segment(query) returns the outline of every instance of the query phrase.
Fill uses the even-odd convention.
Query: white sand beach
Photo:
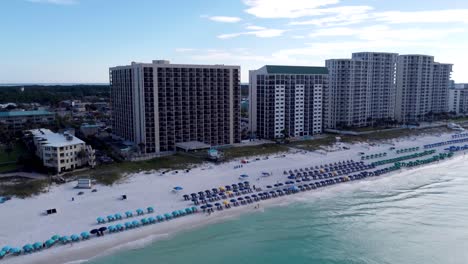
[[[187,173],[183,171],[165,173],[157,172],[143,172],[127,176],[124,182],[111,186],[94,186],[99,191],[84,190],[84,195],[76,195],[80,190],[75,189],[76,182],[51,187],[49,192],[27,199],[14,199],[0,205],[0,247],[7,246],[22,248],[25,244],[45,241],[54,235],[67,235],[78,234],[102,226],[96,222],[96,218],[118,213],[123,214],[127,211],[134,211],[139,208],[144,210],[151,205],[156,212],[144,216],[154,216],[193,206],[190,201],[184,201],[183,195],[239,182],[239,176],[244,173],[249,176],[246,180],[260,188],[288,180],[282,171],[348,160],[360,161],[359,152],[373,153],[388,152],[388,159],[396,156],[395,151],[389,151],[390,147],[400,148],[421,147],[425,144],[451,140],[452,133],[401,139],[372,146],[365,143],[349,145],[349,150],[311,152],[291,150],[287,153],[262,157],[249,158],[248,163],[239,168],[234,168],[242,163],[240,159],[218,165],[207,163],[192,169]],[[211,214],[198,213],[174,219],[170,221],[153,224],[126,231],[98,237],[93,236],[88,240],[65,245],[59,245],[32,254],[15,257],[7,256],[0,263],[16,264],[31,263],[62,263],[82,261],[123,248],[138,247],[157,239],[165,238],[177,232],[216,222],[255,210],[254,205],[250,204]],[[292,195],[260,202],[264,206],[286,203],[294,199]],[[57,214],[47,216],[43,215],[46,209],[57,208]],[[319,193],[326,189],[341,185],[353,185],[357,182],[348,182],[322,189],[311,191]],[[180,186],[184,189],[176,193],[172,191],[175,186]],[[125,218],[111,223],[114,224],[129,221]],[[271,173],[270,177],[261,177],[262,172]],[[126,200],[121,200],[121,195],[128,195]],[[132,220],[140,220],[141,216],[130,218]],[[377,177],[362,181],[381,179]],[[388,178],[392,173],[381,177]],[[437,149],[445,149],[446,145]],[[368,160],[367,164],[376,160]],[[410,173],[405,171],[396,173]],[[430,166],[417,168],[424,169]]]

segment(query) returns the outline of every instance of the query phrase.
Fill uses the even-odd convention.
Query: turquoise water
[[[178,234],[166,240],[159,241],[140,249],[131,250],[93,260],[91,264],[108,264],[131,263],[135,264],[158,263],[209,263],[235,264],[242,263],[269,263],[372,264],[396,263],[401,264],[415,264],[468,263],[468,179],[467,166],[460,163],[446,168],[441,167],[405,175],[400,175],[369,181],[352,183],[302,195],[286,206],[267,208],[262,212],[250,213],[238,218],[192,231]]]

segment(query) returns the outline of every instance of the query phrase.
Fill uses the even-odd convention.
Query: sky
[[[266,64],[324,66],[327,58],[350,58],[352,52],[367,51],[433,55],[436,61],[454,64],[452,77],[457,83],[468,82],[468,0],[462,0],[220,0],[4,0],[0,0],[0,83],[108,83],[109,67],[137,62],[150,62],[155,59],[163,59],[182,64],[217,64],[240,65],[242,70],[241,78],[243,82],[248,82],[248,70],[257,69]]]

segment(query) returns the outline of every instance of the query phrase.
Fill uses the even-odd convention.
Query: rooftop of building
[[[266,65],[266,70],[268,74],[328,74],[328,70],[326,67],[304,66],[297,66],[277,65]]]
[[[48,111],[42,110],[34,110],[32,111],[16,111],[0,112],[0,117],[13,117],[32,116],[49,115],[53,115],[54,113]]]
[[[43,139],[43,141],[42,145],[47,146],[56,147],[60,147],[79,144],[83,144],[85,142],[81,140],[72,135],[65,132],[63,134],[61,133],[55,133],[48,129],[34,129],[28,131],[32,133],[32,135],[35,137]]]
[[[136,62],[131,62],[131,64],[129,65],[125,65],[113,67],[110,68],[111,70],[116,69],[126,69],[131,68],[135,66],[158,67],[179,68],[236,68],[240,69],[240,66],[236,65],[212,64],[214,65],[192,64],[172,64],[170,61],[166,60],[154,60],[150,63]]]

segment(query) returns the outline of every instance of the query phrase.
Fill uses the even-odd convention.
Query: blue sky
[[[33,82],[56,83],[84,82],[89,83],[108,82],[108,67],[127,64],[132,61],[149,62],[154,59],[166,59],[176,63],[217,64],[229,64],[242,65],[242,81],[248,81],[248,71],[269,64],[323,65],[326,58],[349,58],[354,51],[382,51],[406,54],[413,53],[434,55],[437,62],[454,63],[453,79],[457,82],[468,82],[468,1],[464,0],[360,0],[356,1],[336,0],[173,0],[169,1],[151,0],[0,0],[0,83],[18,83]]]

